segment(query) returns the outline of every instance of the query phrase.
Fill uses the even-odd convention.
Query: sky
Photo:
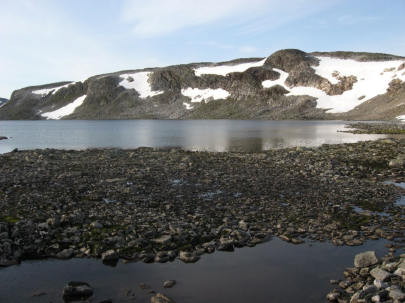
[[[11,0],[0,0],[0,97],[9,99],[13,91],[25,87],[64,81],[84,80],[94,75],[118,71],[200,62],[217,62],[250,57],[267,57],[279,49],[296,48],[307,52],[320,51],[354,51],[377,52],[405,56],[405,0],[206,0]]]

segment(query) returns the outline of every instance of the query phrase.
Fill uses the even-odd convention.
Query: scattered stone
[[[85,297],[92,296],[93,294],[93,288],[87,283],[86,282],[72,281],[67,284],[63,290],[62,295],[64,297]]]
[[[174,280],[168,280],[170,281],[166,281],[164,284],[164,288],[169,288],[173,287],[176,283],[176,281]]]
[[[113,250],[109,250],[103,253],[102,254],[102,261],[114,261],[119,259],[117,258],[119,258],[117,253]]]
[[[378,267],[376,267],[370,271],[371,276],[378,280],[385,282],[387,282],[389,279],[391,275],[390,273]]]
[[[96,222],[91,223],[90,226],[91,227],[94,229],[102,229],[103,227],[104,226],[100,223],[96,221]]]
[[[142,282],[139,286],[139,287],[141,290],[150,289],[150,286],[143,283]]]
[[[61,259],[68,259],[72,257],[74,253],[74,250],[71,248],[67,249],[66,249],[56,254],[56,258]]]
[[[197,254],[188,252],[180,252],[180,257],[179,255],[180,260],[186,263],[193,263],[197,262],[200,258]]]
[[[151,303],[174,303],[176,302],[165,295],[160,293],[156,294],[158,295],[152,297],[151,299]]]
[[[32,294],[33,297],[37,297],[42,296],[47,294],[47,293],[43,291],[38,291],[40,292],[36,292]]]

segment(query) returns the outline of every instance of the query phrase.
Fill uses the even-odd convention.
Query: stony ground
[[[403,206],[394,205],[402,190],[398,187],[381,182],[387,179],[404,181],[405,140],[384,139],[379,141],[337,145],[324,145],[318,148],[295,148],[267,151],[259,153],[222,153],[142,148],[132,150],[110,149],[93,149],[81,151],[52,149],[14,152],[0,155],[0,266],[10,266],[25,259],[49,257],[66,258],[91,256],[113,261],[120,257],[125,261],[164,262],[177,257],[186,262],[196,262],[204,253],[260,244],[272,236],[278,236],[287,241],[298,244],[310,241],[331,241],[336,245],[360,245],[368,239],[386,238],[397,242],[401,248],[405,227]]]
[[[345,127],[351,130],[343,131],[344,132],[345,132],[357,134],[405,134],[405,124],[403,123],[356,123],[354,124],[350,124],[345,126]]]

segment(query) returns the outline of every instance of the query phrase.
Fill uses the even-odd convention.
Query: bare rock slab
[[[374,251],[370,251],[362,253],[356,255],[354,260],[354,264],[356,268],[362,268],[371,266],[378,263],[378,260],[376,256]]]

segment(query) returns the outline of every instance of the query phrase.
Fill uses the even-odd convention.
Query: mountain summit
[[[94,76],[83,81],[64,82],[24,88],[13,92],[11,99],[0,108],[0,119],[176,119],[211,119],[215,118],[244,119],[345,119],[368,120],[394,120],[405,113],[405,58],[387,54],[348,52],[320,52],[308,53],[295,49],[279,50],[265,58],[247,58],[218,63],[195,63],[158,68],[149,68],[141,70],[130,70]]]

